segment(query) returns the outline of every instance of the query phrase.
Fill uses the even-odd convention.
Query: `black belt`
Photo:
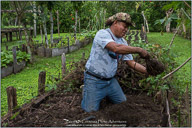
[[[111,80],[113,77],[109,78],[107,78],[101,77],[90,72],[86,70],[85,71],[86,73],[99,79],[107,81]]]

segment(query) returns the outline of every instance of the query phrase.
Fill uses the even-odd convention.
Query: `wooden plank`
[[[14,46],[12,50],[13,52],[13,73],[17,73],[16,68],[17,64],[16,53],[16,46]]]
[[[54,92],[53,88],[49,93],[44,94],[39,97],[37,98],[39,99],[34,100],[31,105],[34,107],[38,107],[43,101],[44,100]]]

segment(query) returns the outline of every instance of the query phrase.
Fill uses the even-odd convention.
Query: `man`
[[[118,61],[121,57],[127,63],[129,67],[142,73],[147,74],[146,68],[133,60],[132,54],[139,54],[143,58],[148,58],[149,56],[148,52],[141,48],[137,47],[133,47],[129,46],[123,37],[127,32],[128,26],[132,24],[130,14],[120,12],[112,16],[107,20],[106,25],[110,25],[110,28],[101,30],[97,32],[95,38],[94,38],[90,56],[86,64],[85,69],[84,77],[83,98],[81,103],[81,107],[87,112],[95,111],[99,110],[99,106],[102,99],[106,97],[113,103],[117,104],[127,100],[118,82],[114,77],[116,73]]]

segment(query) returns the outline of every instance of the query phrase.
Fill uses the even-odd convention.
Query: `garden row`
[[[137,42],[143,42],[148,43],[147,34],[145,29],[143,25],[141,29],[142,30],[129,30],[126,36],[127,43],[130,44],[131,44],[132,41]]]

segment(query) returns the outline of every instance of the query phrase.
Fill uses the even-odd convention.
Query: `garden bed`
[[[76,41],[76,43],[70,46],[68,46],[60,48],[47,48],[43,46],[37,48],[34,52],[35,54],[36,52],[38,56],[45,57],[50,57],[59,56],[63,54],[63,53],[67,53],[72,52],[79,49],[79,48],[83,47],[92,42],[92,39],[88,38],[90,39],[85,39],[81,41]]]
[[[41,104],[37,107],[38,106],[32,106],[21,114],[17,116],[11,120],[5,120],[2,124],[2,126],[15,127],[53,127],[76,126],[111,126],[109,127],[116,126],[125,126],[142,127],[147,126],[156,127],[161,126],[161,120],[162,120],[160,108],[157,104],[153,102],[153,98],[146,95],[146,93],[134,93],[126,94],[127,101],[120,104],[112,104],[106,99],[103,100],[101,104],[100,110],[96,112],[87,113],[81,109],[81,100],[82,98],[81,93],[63,93],[63,89],[61,92],[56,92]]]
[[[7,76],[12,74],[13,73],[17,73],[21,71],[26,65],[26,61],[21,61],[23,62],[20,62],[14,66],[15,65],[11,65],[6,67],[1,68],[1,78],[3,78]]]

